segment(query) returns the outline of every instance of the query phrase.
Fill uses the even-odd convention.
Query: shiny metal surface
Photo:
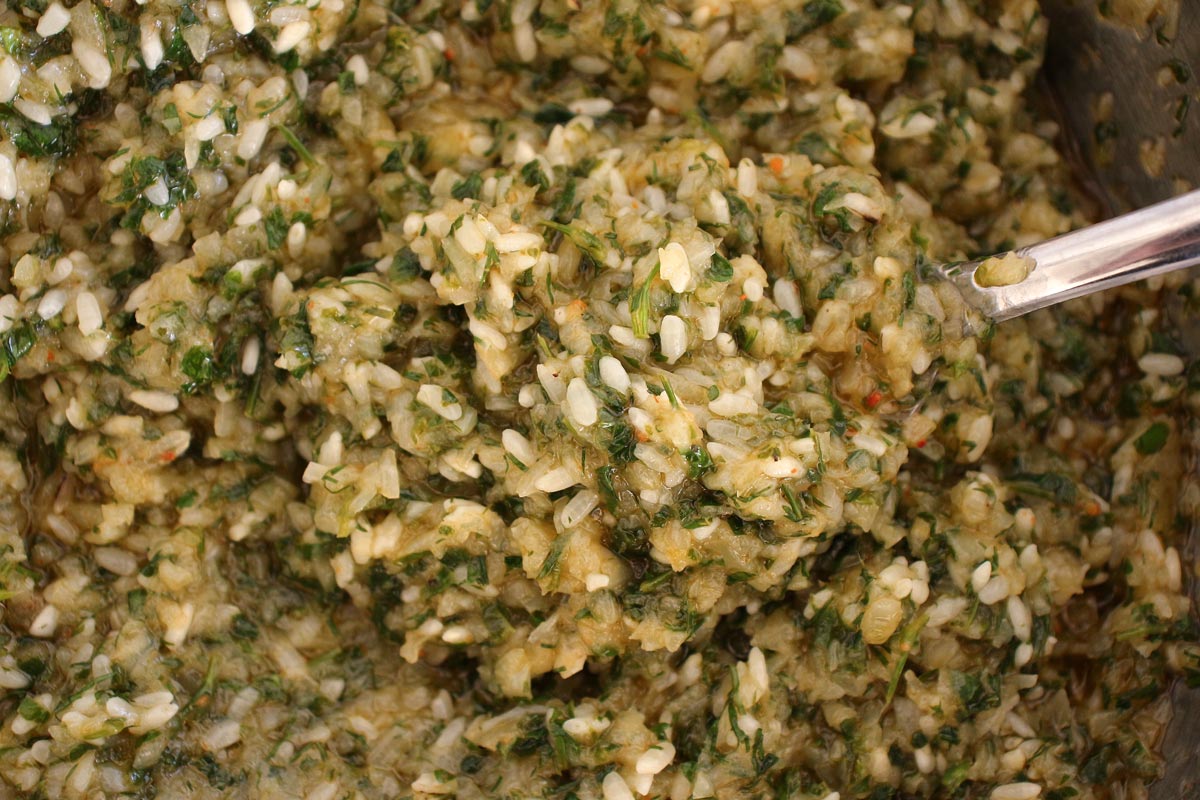
[[[946,268],[945,273],[959,288],[968,302],[992,319],[1002,321],[1063,301],[1170,271],[1200,264],[1200,191],[1193,191],[1176,198],[1127,214],[1015,251],[1017,255],[1031,261],[1032,271],[1024,281],[1008,286],[982,288],[975,282],[976,271],[984,261],[974,261]]]
[[[1161,4],[1164,11],[1139,28],[1102,19],[1096,0],[1042,0],[1042,10],[1050,22],[1042,86],[1054,104],[1068,144],[1093,181],[1089,188],[1111,215],[1160,201],[1192,188],[1200,188],[1200,62],[1200,2],[1189,0]]]

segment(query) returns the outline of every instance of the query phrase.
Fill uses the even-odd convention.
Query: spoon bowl
[[[1012,252],[942,267],[942,274],[957,286],[966,301],[990,320],[1003,321],[1057,303],[1160,274],[1200,264],[1200,189]]]

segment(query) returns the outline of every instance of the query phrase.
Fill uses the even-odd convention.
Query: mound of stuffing
[[[1086,223],[1090,213],[1054,143],[1057,128],[1028,108],[1046,28],[1034,0],[902,4],[861,0],[310,0],[300,3],[248,0],[20,0],[0,9],[0,797],[33,798],[659,798],[1139,800],[1158,773],[1172,681],[1200,673],[1182,549],[1198,494],[1186,466],[1200,391],[1200,365],[1184,351],[1170,319],[1197,312],[1198,284],[1179,274],[992,327],[971,316],[935,265],[1032,243]]]

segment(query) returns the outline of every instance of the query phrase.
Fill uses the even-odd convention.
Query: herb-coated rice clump
[[[661,798],[1137,800],[1157,774],[1171,681],[1200,675],[1181,544],[1196,497],[1185,470],[1200,377],[1164,319],[1172,309],[1195,314],[1195,285],[1182,275],[1076,302],[996,327],[980,327],[933,265],[1043,240],[1088,221],[1048,122],[1028,109],[1046,28],[1035,1],[649,0],[146,0],[20,1],[0,7],[0,797],[39,798]]]

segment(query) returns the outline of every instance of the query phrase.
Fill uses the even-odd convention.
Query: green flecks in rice
[[[117,3],[27,3],[0,11],[0,618],[0,785],[15,796],[732,798],[1139,797],[1155,774],[1169,682],[1196,674],[1196,629],[1184,591],[1183,526],[1195,502],[1181,456],[1193,438],[1194,366],[1162,319],[1168,302],[1193,307],[1196,288],[1181,275],[1075,303],[967,337],[959,296],[927,275],[930,264],[1020,247],[1083,223],[1062,160],[1024,98],[1039,61],[1046,24],[1030,0],[912,7],[842,0],[652,3],[491,2]]]

